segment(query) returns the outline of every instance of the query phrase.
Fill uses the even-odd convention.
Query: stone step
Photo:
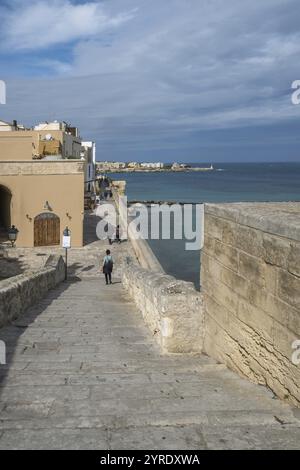
[[[155,339],[145,325],[141,315],[124,290],[120,281],[110,286],[105,286],[103,276],[90,276],[62,283],[11,325],[0,330],[0,336],[7,344],[7,365],[0,368],[0,449],[43,448],[115,449],[132,448],[172,449],[233,448],[299,448],[300,423],[290,407],[276,399],[270,391],[242,379],[235,374],[205,355],[162,355]]]

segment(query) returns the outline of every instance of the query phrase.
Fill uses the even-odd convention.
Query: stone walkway
[[[68,254],[68,271],[70,276],[87,277],[94,277],[99,274],[99,269],[104,257],[106,249],[110,249],[113,255],[116,271],[116,275],[120,276],[125,258],[128,256],[135,258],[132,246],[130,242],[124,241],[120,244],[114,243],[110,246],[107,240],[99,240],[96,235],[96,226],[100,219],[94,213],[90,212],[85,214],[84,229],[84,246],[80,248],[72,247]],[[65,257],[65,250],[58,245],[53,247],[17,248],[6,250],[6,261],[15,264],[15,270],[22,272],[29,270],[37,270],[44,267],[46,261],[50,254],[60,255]]]
[[[29,310],[17,321],[0,331],[0,338],[6,342],[8,353],[8,366],[0,366],[0,449],[224,449],[299,448],[300,438],[300,423],[292,409],[278,400],[267,389],[249,383],[207,357],[183,356],[162,357],[154,339],[144,325],[141,316],[123,290],[121,283],[117,281],[111,286],[105,286],[102,277],[77,279],[62,284],[37,305]]]

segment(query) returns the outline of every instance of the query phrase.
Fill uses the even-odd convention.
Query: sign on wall
[[[71,236],[63,236],[62,247],[65,248],[71,248]]]

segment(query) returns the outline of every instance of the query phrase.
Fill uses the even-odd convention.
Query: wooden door
[[[54,214],[50,213],[42,213],[37,216],[34,221],[34,246],[45,246],[60,245],[60,221],[59,217]]]

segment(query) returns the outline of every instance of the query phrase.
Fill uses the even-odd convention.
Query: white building
[[[78,128],[71,126],[65,122],[54,121],[52,122],[43,122],[36,125],[33,129],[39,136],[39,140],[44,142],[46,141],[51,142],[55,141],[60,142],[60,150],[55,152],[56,155],[61,153],[61,158],[74,159],[79,159],[81,155],[81,140]]]
[[[96,146],[95,142],[82,142],[81,155],[81,159],[85,160],[86,164],[85,165],[85,192],[95,192],[95,182],[94,182],[96,175]]]
[[[146,163],[141,163],[141,165],[139,165],[143,168],[152,169],[162,169],[164,166],[164,164],[160,162],[144,162]]]
[[[79,137],[79,132],[78,128],[71,126],[64,121],[60,122],[56,120],[55,121],[49,122],[46,121],[38,124],[39,125],[34,126],[34,130],[41,131],[62,131],[75,137]]]
[[[0,121],[0,131],[5,131],[5,132],[21,130],[25,130],[25,129],[24,125],[20,124],[18,124],[15,120],[11,123],[1,120]]]

